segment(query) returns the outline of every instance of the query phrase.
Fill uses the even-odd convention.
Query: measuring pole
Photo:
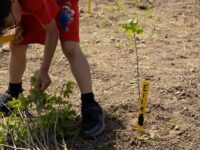
[[[88,12],[90,15],[91,11],[91,0],[88,0]]]
[[[147,102],[148,95],[149,91],[149,83],[150,85],[149,81],[145,80],[144,80],[142,84],[142,92],[140,98],[139,108],[138,113],[138,119],[137,130],[140,131],[144,131],[144,117],[146,112]]]

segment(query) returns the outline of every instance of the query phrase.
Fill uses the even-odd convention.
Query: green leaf
[[[143,29],[138,29],[137,32],[137,34],[142,34],[144,32]]]
[[[139,34],[143,33],[143,29],[139,27],[138,22],[138,20],[136,19],[130,19],[126,22],[128,23],[124,23],[122,24],[122,28],[124,28],[127,32],[128,37],[131,38],[129,37],[133,35],[133,33]]]
[[[128,30],[127,33],[127,37],[130,38],[134,35],[133,34],[132,30]]]
[[[65,88],[63,92],[63,97],[66,98],[67,97],[68,99],[73,90],[74,82],[70,81],[65,85]]]

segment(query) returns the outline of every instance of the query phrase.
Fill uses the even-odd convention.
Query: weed
[[[22,147],[34,149],[62,149],[64,143],[62,142],[64,138],[70,136],[74,136],[78,134],[78,129],[73,127],[71,122],[75,120],[76,112],[72,109],[72,105],[64,98],[69,98],[73,88],[74,83],[70,81],[63,85],[62,91],[57,96],[56,94],[52,95],[48,94],[45,92],[39,91],[36,87],[36,74],[31,79],[31,86],[28,96],[20,95],[18,99],[14,99],[7,104],[10,107],[14,109],[12,113],[9,117],[4,117],[3,113],[1,113],[2,119],[0,123],[0,148],[11,147]],[[27,115],[27,107],[34,113],[34,116]]]

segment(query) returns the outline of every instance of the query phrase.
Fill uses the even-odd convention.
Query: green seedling
[[[133,35],[135,38],[136,34],[142,34],[143,32],[143,30],[140,26],[139,28],[138,21],[137,19],[129,19],[127,23],[122,24],[122,27],[127,31],[127,35],[130,39]],[[135,41],[137,40],[135,39],[134,39]]]
[[[136,51],[137,71],[138,89],[138,98],[140,102],[139,104],[138,119],[138,123],[137,130],[139,131],[143,131],[144,129],[144,117],[146,110],[147,103],[147,99],[149,88],[149,81],[144,80],[142,86],[142,96],[140,93],[140,78],[139,63],[139,59],[137,45],[137,41],[136,36],[137,34],[141,34],[143,33],[143,29],[138,25],[138,20],[136,19],[131,19],[126,23],[122,24],[122,26],[127,32],[128,39],[133,37],[135,49]]]
[[[139,81],[140,83],[139,77],[140,79],[139,65],[139,61],[138,52],[137,43],[136,34],[142,34],[143,32],[143,30],[140,26],[139,28],[138,21],[137,19],[129,19],[127,23],[123,23],[122,26],[126,31],[127,32],[127,36],[128,38],[132,38],[133,37],[135,49],[136,50],[136,54],[137,68],[138,85],[139,100],[140,98],[140,85]]]

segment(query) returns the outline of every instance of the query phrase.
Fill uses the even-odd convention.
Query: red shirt
[[[59,14],[58,16],[59,10],[59,4],[66,2],[68,0],[19,0],[19,2],[22,8],[23,13],[22,17],[22,21],[21,21],[23,29],[24,29],[23,34],[24,41],[20,44],[24,44],[37,43],[44,44],[45,42],[46,33],[42,27],[42,23],[44,25],[49,24],[54,18],[57,22],[58,27],[59,29]],[[69,0],[72,4],[72,9],[75,10],[74,23],[70,25],[69,24],[70,32],[66,32],[61,29],[60,30],[60,36],[61,40],[79,41],[79,35],[78,6],[78,0]]]
[[[19,1],[22,8],[23,14],[24,15],[32,15],[42,24],[46,24],[50,23],[52,19],[56,16],[59,10],[59,8],[56,2],[56,0],[21,0]],[[58,2],[62,0],[57,0]]]

